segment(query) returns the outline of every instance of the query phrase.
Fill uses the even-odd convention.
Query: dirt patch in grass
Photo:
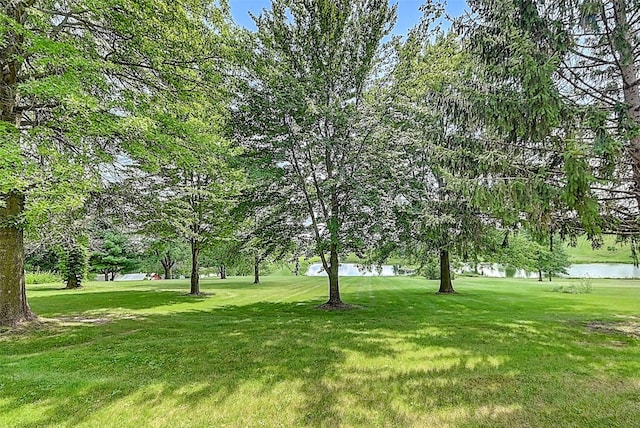
[[[347,304],[343,303],[337,304],[332,304],[326,303],[316,307],[317,309],[329,311],[338,311],[349,310],[362,309],[365,307],[360,305]]]
[[[184,294],[184,296],[196,298],[204,298],[208,297],[215,296],[215,293],[212,293],[200,292],[195,294],[191,293],[188,293]]]
[[[640,322],[629,321],[613,322],[607,322],[595,321],[587,324],[586,326],[587,330],[592,332],[624,334],[625,335],[640,338]]]
[[[22,322],[15,326],[0,329],[0,335],[22,335],[41,330],[54,329],[65,326],[84,325],[101,325],[120,320],[129,319],[138,319],[140,316],[125,314],[106,314],[101,316],[93,315],[85,315],[69,316],[53,318],[37,317],[31,320]]]

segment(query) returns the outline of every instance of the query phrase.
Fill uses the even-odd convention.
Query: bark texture
[[[624,0],[614,0],[613,5],[615,14],[616,26],[617,31],[625,41],[625,43],[618,43],[619,66],[622,78],[622,82],[624,102],[628,107],[629,118],[636,124],[640,125],[640,71],[636,65],[634,48],[637,47],[638,42],[633,40],[633,36],[629,28],[629,20],[627,12],[630,8]],[[631,138],[627,150],[632,161],[633,171],[633,178],[636,195],[636,202],[640,208],[640,135]]]
[[[199,270],[199,258],[200,248],[196,243],[192,243],[191,247],[192,259],[192,265],[190,281],[190,295],[200,295]]]
[[[70,274],[66,279],[66,289],[72,289],[81,288],[81,278],[80,278],[75,274]]]
[[[34,317],[27,302],[24,272],[24,250],[23,231],[19,223],[19,219],[24,210],[24,195],[17,193],[13,193],[6,195],[0,195],[0,199],[7,205],[0,207],[0,326],[12,326]]]
[[[452,285],[451,274],[450,267],[449,254],[448,250],[440,250],[440,284],[439,293],[454,293],[455,291]]]
[[[337,249],[335,244],[331,244],[330,251],[330,260],[328,272],[329,280],[329,299],[325,305],[330,306],[341,306],[345,304],[342,301],[340,296],[339,285],[339,278],[338,274],[339,270],[339,262]]]
[[[253,283],[255,284],[259,284],[260,283],[259,268],[259,264],[260,262],[258,256],[255,256],[254,261],[254,279]]]
[[[171,258],[170,254],[165,254],[161,260],[160,261],[164,271],[164,279],[171,279],[172,277],[172,268],[175,264],[175,261]]]

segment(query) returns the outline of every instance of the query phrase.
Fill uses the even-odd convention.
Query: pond
[[[568,270],[569,274],[566,276],[573,277],[607,278],[626,279],[636,279],[640,278],[640,269],[631,264],[580,264],[572,265]]]
[[[598,263],[596,264],[576,264],[569,267],[568,274],[559,276],[578,278],[585,277],[593,278],[640,279],[640,268],[635,267],[631,264],[606,264]],[[475,273],[488,277],[501,278],[538,278],[538,272],[527,272],[521,269],[512,269],[496,263],[480,263],[475,267],[470,264],[464,264],[458,269],[454,269],[458,273]],[[339,265],[339,276],[391,276],[406,275],[414,273],[410,270],[391,265],[373,266],[368,266],[352,263],[344,263]],[[320,263],[313,263],[307,268],[306,276],[328,276]]]
[[[615,263],[616,264],[593,263],[591,264],[575,264],[570,266],[566,275],[562,274],[557,276],[575,278],[603,278],[626,279],[636,279],[640,278],[640,268],[635,267],[631,264]],[[475,273],[489,277],[530,278],[538,278],[538,272],[527,272],[521,269],[512,269],[496,263],[479,263],[475,269],[471,264],[463,264],[461,268],[455,270],[460,273]]]
[[[368,266],[352,263],[344,263],[339,265],[339,276],[389,276],[406,275],[408,272],[402,269],[398,270],[397,266],[388,265],[376,266]],[[314,263],[309,266],[305,275],[308,276],[328,276],[321,263]]]

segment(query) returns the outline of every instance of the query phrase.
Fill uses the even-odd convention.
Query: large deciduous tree
[[[303,216],[313,242],[313,252],[319,255],[329,278],[329,298],[326,307],[341,307],[338,272],[340,254],[349,251],[361,252],[374,240],[380,237],[391,207],[385,188],[388,184],[382,171],[392,166],[385,162],[386,142],[378,138],[376,113],[371,107],[374,71],[381,40],[389,31],[395,19],[395,9],[385,0],[274,0],[271,8],[256,19],[259,43],[255,50],[260,56],[255,62],[256,67],[248,72],[248,86],[254,91],[245,97],[247,108],[241,111],[243,120],[255,133],[244,141],[248,149],[269,160],[272,166],[280,169],[276,179],[284,185],[273,203],[286,205],[296,217]]]
[[[101,186],[100,164],[110,162],[114,156],[127,153],[134,158],[149,145],[142,132],[154,120],[139,116],[147,98],[172,100],[199,87],[205,73],[218,63],[219,40],[227,36],[225,11],[207,1],[189,0],[180,2],[148,0],[134,2],[127,0],[92,1],[8,0],[0,5],[0,325],[13,325],[32,316],[27,303],[24,282],[24,229],[45,223],[50,212],[80,205],[88,191]]]

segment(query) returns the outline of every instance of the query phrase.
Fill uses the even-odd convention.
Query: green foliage
[[[574,228],[573,233],[585,232],[593,239],[601,232],[636,234],[639,208],[636,191],[640,178],[638,164],[640,117],[640,85],[632,53],[640,47],[640,30],[633,18],[638,6],[636,1],[603,2],[590,0],[570,1],[494,1],[478,0],[473,3],[475,15],[461,26],[469,52],[484,65],[477,71],[487,82],[482,87],[488,109],[478,108],[477,112],[485,118],[484,123],[496,131],[498,139],[507,143],[512,171],[511,178],[521,177],[529,181],[533,178],[551,188],[542,210],[528,209],[526,218],[533,227],[536,223],[548,232]],[[537,204],[538,186],[533,186],[528,193],[533,209]],[[580,225],[573,224],[578,218]]]
[[[33,251],[25,257],[25,271],[29,272],[48,271],[53,272],[58,270],[59,257],[58,252],[48,249],[40,249],[37,251]]]
[[[591,278],[580,278],[577,284],[565,285],[556,287],[551,291],[570,294],[590,294],[593,290],[593,286]]]
[[[88,257],[86,248],[75,241],[72,241],[59,247],[59,261],[58,270],[67,284],[67,288],[76,288],[81,287],[83,279],[86,275],[88,267]]]
[[[387,241],[379,251],[383,254],[400,250],[418,264],[428,278],[440,278],[439,261],[436,257],[442,249],[465,257],[482,243],[484,231],[493,221],[484,214],[488,209],[473,199],[468,184],[478,183],[486,172],[492,170],[494,159],[478,143],[478,129],[465,120],[468,114],[462,115],[465,94],[473,76],[473,58],[469,57],[453,34],[444,35],[438,28],[430,28],[429,24],[439,19],[444,10],[427,8],[422,24],[411,31],[406,41],[396,47],[397,62],[389,85],[385,105],[380,107],[394,112],[384,117],[390,138],[395,142],[394,152],[395,204],[397,235]]]
[[[104,172],[119,159],[132,159],[147,168],[152,168],[172,157],[171,152],[186,153],[197,149],[197,142],[160,138],[158,128],[169,128],[191,136],[180,129],[179,122],[188,123],[187,130],[207,125],[207,113],[215,124],[220,111],[205,110],[204,119],[195,124],[193,119],[178,117],[172,123],[164,118],[177,111],[194,111],[204,92],[214,105],[223,93],[220,76],[228,71],[225,51],[231,38],[228,6],[225,1],[219,3],[197,0],[175,1],[85,0],[70,2],[29,0],[4,2],[0,12],[0,205],[6,200],[10,192],[23,196],[27,203],[19,218],[22,226],[31,234],[49,225],[54,217],[83,206],[89,194],[100,191],[106,182],[115,178]],[[10,278],[11,284],[1,283],[0,287],[21,284],[21,278]],[[155,155],[159,146],[163,149],[163,157]],[[0,229],[8,220],[0,218]],[[166,116],[159,111],[167,107]]]
[[[138,257],[126,236],[119,232],[107,229],[99,239],[96,248],[92,249],[90,259],[90,270],[104,274],[106,280],[109,276],[112,281],[117,273],[128,273],[136,269],[139,265]]]
[[[157,238],[154,240],[145,242],[145,250],[139,255],[140,265],[144,272],[155,272],[162,276],[168,271],[172,277],[179,272],[187,275],[190,256],[189,248],[179,239]],[[167,280],[172,278],[163,278]]]
[[[327,253],[362,252],[389,227],[385,222],[391,213],[387,210],[389,181],[388,141],[377,133],[379,112],[375,109],[378,93],[374,84],[377,73],[383,71],[376,56],[382,39],[389,32],[395,17],[395,7],[391,7],[386,0],[351,0],[331,1],[277,0],[257,20],[258,33],[247,49],[258,54],[247,70],[246,87],[241,99],[243,103],[235,119],[242,129],[238,131],[254,176],[259,179],[268,172],[270,178],[261,189],[268,195],[266,214],[276,214],[285,239],[294,236],[304,248],[301,252],[319,254],[327,264]]]
[[[440,278],[440,262],[438,257],[431,251],[422,262],[419,267],[416,271],[416,273],[430,280],[436,280]]]
[[[25,273],[25,281],[27,285],[40,284],[45,284],[58,283],[62,282],[62,278],[59,273],[50,271],[39,271],[35,272],[29,272]]]
[[[567,273],[567,269],[570,265],[569,258],[563,246],[559,243],[555,244],[551,250],[549,241],[540,243],[533,240],[531,236],[524,232],[510,234],[507,240],[503,241],[505,245],[496,245],[496,250],[495,261],[502,263],[509,267],[516,269],[522,269],[528,272],[538,272],[550,275],[555,275],[561,273]],[[502,240],[504,235],[500,234],[497,239]]]

